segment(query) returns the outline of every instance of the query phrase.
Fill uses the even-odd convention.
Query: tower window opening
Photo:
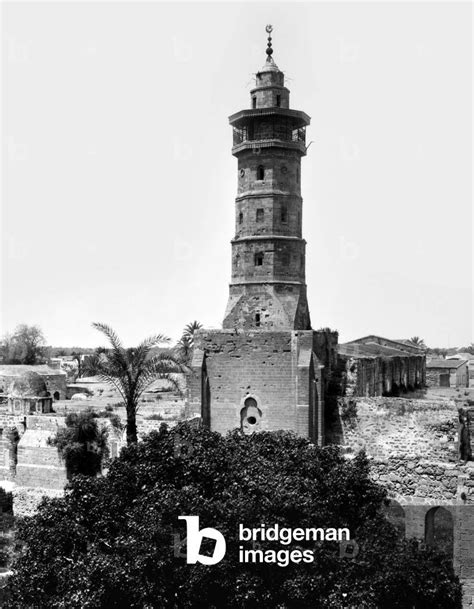
[[[260,252],[255,254],[255,266],[262,266],[263,264],[263,257],[264,257],[263,253]]]
[[[277,95],[276,98],[276,103],[277,107],[280,107],[281,105],[281,95]]]
[[[255,316],[255,323],[257,327],[259,327],[261,323],[261,318],[260,313],[256,313]]]
[[[263,166],[261,164],[257,169],[257,180],[264,180],[265,170]]]
[[[243,212],[240,212],[239,215],[239,224],[242,224],[243,222]]]
[[[263,222],[264,220],[264,209],[262,208],[258,208],[256,211],[256,222]]]
[[[256,96],[253,96],[252,99],[252,106],[254,109],[257,108],[257,100]]]
[[[288,215],[287,208],[288,207],[284,206],[281,208],[280,219],[282,223],[287,223],[288,221]]]

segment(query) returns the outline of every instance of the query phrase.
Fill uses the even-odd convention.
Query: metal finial
[[[273,30],[273,26],[269,24],[268,24],[265,29],[268,34],[268,40],[266,52],[267,56],[267,60],[268,62],[272,61],[272,59],[271,55],[273,54],[272,43],[272,39],[271,34]]]

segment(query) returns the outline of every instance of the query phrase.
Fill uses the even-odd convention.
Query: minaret
[[[305,130],[310,121],[305,112],[289,109],[289,90],[285,87],[284,76],[272,58],[271,26],[267,26],[268,38],[266,65],[256,74],[256,86],[250,91],[251,107],[230,116],[234,137],[232,152],[238,161],[238,189],[235,206],[235,236],[232,242],[232,271],[229,300],[222,329],[200,329],[195,333],[193,356],[188,377],[187,415],[199,415],[203,425],[222,434],[239,427],[244,434],[275,430],[290,430],[320,445],[324,444],[324,399],[332,367],[336,359],[337,332],[311,330],[306,293],[305,268],[305,242],[302,236],[301,159],[306,153]]]
[[[238,160],[238,189],[235,206],[235,237],[232,241],[232,271],[229,298],[223,325],[227,329],[307,330],[311,328],[306,293],[305,268],[305,242],[302,235],[301,158],[306,155],[305,130],[311,119],[303,111],[289,109],[289,92],[284,83],[284,75],[274,62],[271,34],[272,26],[268,25],[267,59],[264,66],[256,75],[256,84],[250,93],[250,108],[231,115],[229,121],[233,128],[233,142],[232,153]]]

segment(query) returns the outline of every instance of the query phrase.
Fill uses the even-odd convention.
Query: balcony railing
[[[304,144],[306,139],[305,127],[301,127],[293,130],[290,125],[283,123],[263,123],[257,126],[251,124],[240,127],[233,127],[233,145],[236,146],[242,143],[247,142],[267,140],[278,140],[292,142],[300,142]]]

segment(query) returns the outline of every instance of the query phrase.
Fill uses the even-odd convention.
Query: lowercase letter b
[[[181,516],[177,518],[186,521],[187,531],[186,535],[187,539],[187,564],[194,564],[198,562],[205,565],[212,565],[218,563],[224,558],[226,550],[226,544],[224,536],[220,532],[215,529],[210,527],[199,530],[199,516]],[[201,542],[203,538],[207,538],[215,540],[215,546],[213,554],[211,557],[203,555],[199,553]]]

